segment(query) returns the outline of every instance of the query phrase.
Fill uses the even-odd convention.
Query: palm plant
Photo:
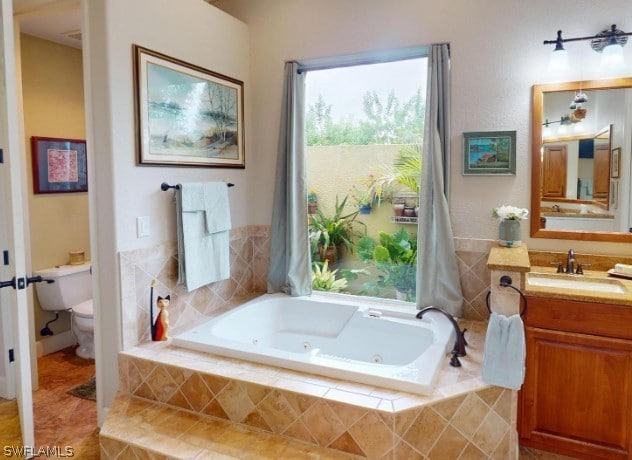
[[[417,195],[419,194],[422,163],[421,158],[421,147],[419,144],[402,146],[398,151],[398,155],[394,161],[392,166],[384,166],[380,175],[372,178],[369,185],[373,195],[377,197],[379,201],[391,195],[395,189],[399,189],[403,188],[413,192]]]
[[[359,232],[356,226],[365,224],[356,220],[359,210],[346,214],[344,210],[347,203],[348,195],[340,202],[337,195],[333,215],[328,216],[319,208],[314,214],[309,216],[309,235],[311,252],[313,256],[318,255],[320,260],[324,260],[328,250],[333,253],[333,258],[337,257],[341,248],[344,248],[350,252],[353,252],[354,245],[353,240],[360,237],[365,233]]]

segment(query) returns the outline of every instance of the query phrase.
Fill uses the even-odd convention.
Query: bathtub
[[[265,294],[172,338],[172,344],[182,347],[289,369],[420,394],[430,394],[439,369],[444,362],[454,340],[453,326],[440,313],[428,312],[421,321],[415,318],[416,311],[410,308],[387,307],[387,302],[367,302],[347,296],[330,296],[318,295],[295,297],[279,294]]]

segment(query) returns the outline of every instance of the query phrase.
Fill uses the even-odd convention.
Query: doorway
[[[25,238],[30,272],[62,266],[88,265],[90,260],[90,238],[88,192],[71,188],[67,193],[54,189],[42,194],[42,177],[51,178],[50,152],[47,157],[49,163],[42,165],[32,137],[72,141],[86,140],[80,5],[66,3],[55,6],[45,5],[41,8],[23,13],[15,10],[16,26],[20,29],[16,60],[22,89],[24,164],[26,175],[24,195],[28,203]],[[75,447],[96,430],[96,402],[93,394],[88,398],[67,392],[78,386],[85,384],[94,388],[95,360],[75,354],[77,336],[73,331],[73,318],[69,311],[44,310],[36,288],[30,293],[29,304],[31,315],[31,344],[35,439],[35,446],[54,446],[55,439],[63,439],[70,447]],[[71,163],[70,170],[81,168],[75,150],[64,150],[63,158]],[[60,405],[55,417],[50,417],[51,409],[47,401],[51,396]],[[73,182],[79,179],[71,175],[52,179]],[[43,168],[48,168],[48,176],[41,176]]]

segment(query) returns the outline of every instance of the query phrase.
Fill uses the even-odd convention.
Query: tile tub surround
[[[182,286],[177,284],[178,271],[176,242],[167,242],[154,247],[122,252],[119,255],[123,326],[123,349],[128,349],[142,342],[149,341],[149,310],[151,281],[156,280],[154,291],[154,311],[156,312],[155,297],[170,295],[171,300],[169,308],[170,332],[175,334],[238,305],[250,298],[256,293],[262,293],[266,291],[267,270],[269,254],[270,227],[262,225],[237,228],[230,231],[230,249],[231,275],[229,279],[217,282],[189,292]]]
[[[273,435],[294,439],[317,446],[363,457],[392,459],[493,458],[504,459],[517,458],[516,411],[516,392],[484,384],[479,377],[486,323],[463,321],[461,325],[468,328],[468,355],[461,359],[463,367],[454,369],[448,365],[448,356],[441,370],[435,392],[429,396],[416,395],[262,365],[178,348],[165,343],[146,343],[121,353],[119,358],[121,396],[138,398],[165,405],[165,410],[183,410],[213,423],[218,419]],[[102,437],[108,437],[108,430],[102,431]]]
[[[468,320],[485,321],[490,317],[485,302],[485,298],[490,288],[491,273],[487,266],[487,261],[491,248],[497,246],[497,240],[477,239],[454,238],[459,273],[463,297],[463,318]]]

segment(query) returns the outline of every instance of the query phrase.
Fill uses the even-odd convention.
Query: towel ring
[[[507,275],[503,275],[500,279],[500,287],[508,287],[518,292],[521,298],[521,305],[520,316],[522,317],[526,311],[527,307],[527,301],[526,297],[523,292],[519,289],[512,285],[512,279]],[[491,290],[489,290],[486,296],[486,307],[491,315],[492,312],[490,305]]]

